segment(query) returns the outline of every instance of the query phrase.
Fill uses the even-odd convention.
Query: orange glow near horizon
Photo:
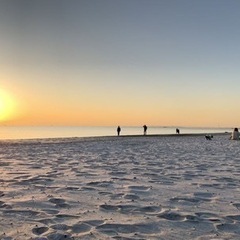
[[[237,121],[240,117],[240,113],[235,113],[236,117],[232,120],[232,112],[235,112],[234,108],[236,99],[230,96],[227,98],[222,98],[206,92],[204,98],[196,91],[193,97],[188,94],[170,94],[172,90],[167,88],[151,91],[151,88],[143,87],[139,84],[134,88],[128,85],[119,93],[117,86],[112,86],[110,90],[90,81],[92,78],[86,76],[88,85],[67,82],[65,78],[58,78],[61,84],[53,84],[50,80],[57,78],[50,74],[36,75],[28,72],[24,77],[20,75],[4,74],[5,84],[3,81],[4,89],[0,89],[0,124],[6,126],[119,126],[142,126],[145,124],[149,126],[171,126],[194,127],[226,127],[239,126]],[[41,82],[40,79],[47,79],[49,82]],[[144,95],[148,89],[150,94]],[[118,82],[124,77],[119,77]],[[30,81],[37,78],[38,81]],[[100,78],[103,82],[104,77]],[[12,82],[16,84],[9,84]]]

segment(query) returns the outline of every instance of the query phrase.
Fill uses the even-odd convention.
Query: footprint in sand
[[[48,240],[69,240],[73,238],[69,235],[67,234],[55,233],[51,233],[53,234],[49,234],[47,237]]]
[[[232,205],[235,206],[239,211],[240,209],[240,203],[233,203]]]
[[[112,205],[104,204],[99,206],[100,210],[107,211],[115,211],[119,210],[119,209],[117,205]]]
[[[59,221],[66,221],[66,220],[79,218],[80,217],[76,215],[62,214],[57,214],[54,219],[54,220]]]
[[[231,233],[240,234],[240,231],[239,224],[232,224],[224,223],[226,224],[222,224],[216,225],[217,230],[219,231]]]
[[[118,194],[113,194],[109,197],[113,200],[122,199],[122,197],[125,195],[122,193],[116,193]]]
[[[140,199],[140,197],[134,194],[128,194],[124,196],[124,199],[136,200]]]
[[[51,209],[42,209],[42,211],[48,214],[50,214],[54,215],[59,213],[59,210]]]
[[[147,234],[153,234],[160,233],[160,231],[159,226],[153,223],[143,224],[142,223],[138,224],[115,224],[105,223],[95,228],[98,230],[98,231],[109,234],[109,233],[118,235],[119,234],[123,233],[124,234],[138,233]],[[123,239],[122,237],[121,239]]]
[[[88,232],[90,231],[92,227],[89,225],[85,223],[80,223],[73,225],[71,228],[73,233],[83,233]]]
[[[199,217],[199,219],[203,221],[203,220],[206,221],[206,220],[212,222],[216,222],[216,223],[221,221],[221,218],[217,214],[209,212],[198,212],[194,213]]]
[[[65,200],[60,198],[53,198],[49,199],[49,202],[56,204],[60,204],[65,203]]]
[[[36,227],[32,229],[33,234],[38,235],[40,235],[48,231],[48,227]]]
[[[208,200],[209,199],[213,198],[215,195],[214,193],[206,192],[196,192],[195,191],[194,196]]]
[[[56,222],[51,218],[48,219],[48,218],[44,219],[41,219],[37,221],[45,225],[48,225],[53,224]]]
[[[182,197],[174,197],[169,200],[171,201],[179,204],[186,205],[195,205],[195,204],[200,202],[200,199],[195,197],[184,196]]]
[[[90,220],[83,222],[85,223],[92,226],[98,226],[104,223],[104,221],[102,220]]]
[[[5,202],[1,201],[0,202],[0,208],[3,208],[5,206]]]
[[[144,206],[146,207],[142,207],[138,209],[139,212],[146,213],[155,213],[161,211],[161,207],[157,206]]]
[[[203,192],[197,192],[192,196],[184,196],[174,197],[169,200],[175,202],[177,202],[175,203],[186,205],[191,205],[196,204],[202,202],[211,202],[214,198],[215,195],[213,193]]]
[[[161,218],[172,221],[181,221],[185,220],[185,216],[182,215],[178,213],[171,211],[167,211],[162,213],[158,215],[156,215],[160,218]]]
[[[137,214],[151,214],[158,213],[160,210],[161,212],[161,207],[157,206],[146,206],[142,207],[137,205],[128,205],[130,204],[124,205],[110,205],[104,204],[99,206],[100,210],[105,211],[114,212],[118,211],[123,214],[129,214],[129,212]]]
[[[225,217],[227,218],[225,219],[228,219],[235,222],[235,221],[240,222],[240,215],[230,215]]]
[[[70,227],[68,225],[64,224],[54,224],[56,225],[52,225],[49,227],[55,230],[60,230],[64,231],[69,229]]]
[[[70,207],[70,205],[66,203],[65,204],[65,200],[60,198],[53,198],[49,199],[49,203],[50,202],[55,204],[55,207],[60,208],[66,208]]]

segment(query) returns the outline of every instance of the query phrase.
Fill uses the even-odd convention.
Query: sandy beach
[[[82,239],[165,239],[169,240],[182,239],[211,240],[230,239],[240,239],[240,141],[229,141],[229,135],[214,135],[213,140],[208,141],[201,135],[190,136],[114,137],[82,138],[0,141],[0,240],[24,240],[28,239],[43,240]]]

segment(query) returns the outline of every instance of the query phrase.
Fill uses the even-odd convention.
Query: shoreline
[[[122,135],[118,137],[187,137],[190,136],[188,137],[195,136],[203,136],[210,135],[214,136],[225,135],[232,134],[228,132],[221,133],[221,132],[217,133],[186,133],[180,134],[182,133],[178,134],[155,134],[139,135]],[[119,136],[115,136],[117,137]]]
[[[17,140],[30,139],[67,138],[71,138],[101,137],[112,137],[117,136],[117,132],[115,127],[63,127],[54,126],[50,127],[36,126],[30,127],[23,127],[0,127],[0,140]],[[228,128],[180,128],[180,136],[195,134],[204,134],[202,135],[228,132],[232,132],[232,129]],[[176,128],[170,127],[166,128],[162,127],[149,127],[147,131],[147,136],[167,136],[176,135]],[[143,131],[142,127],[122,127],[122,131],[120,133],[121,136],[132,137],[143,136]]]
[[[80,137],[74,136],[76,137],[57,137],[41,138],[37,138],[9,139],[0,139],[0,143],[3,142],[17,142],[22,141],[20,142],[33,141],[45,141],[60,140],[58,141],[65,140],[77,140],[75,141],[82,140],[90,140],[95,139],[93,140],[102,139],[109,139],[134,138],[151,138],[156,137],[154,138],[173,137],[197,137],[209,135],[216,136],[226,136],[232,134],[229,132],[219,132],[217,133],[190,133],[170,134],[149,134],[145,135],[141,134],[137,135],[138,134],[122,135],[118,136],[114,135],[92,136]]]

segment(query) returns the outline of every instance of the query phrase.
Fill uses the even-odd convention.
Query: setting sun
[[[15,108],[15,103],[12,96],[6,92],[2,90],[0,90],[0,121],[5,121],[11,119],[13,117]]]

